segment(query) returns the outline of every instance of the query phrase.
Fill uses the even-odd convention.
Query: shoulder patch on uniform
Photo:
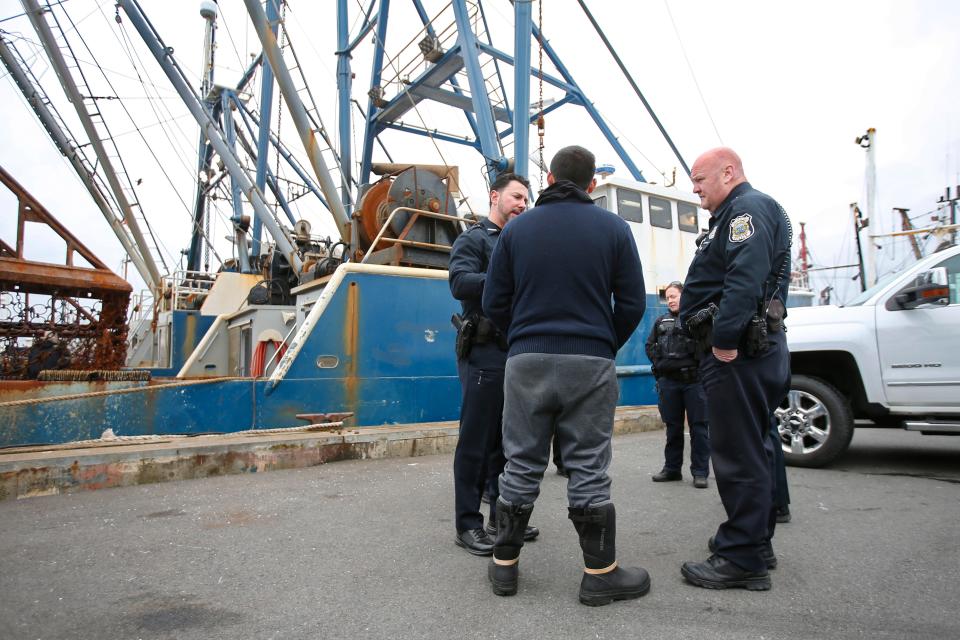
[[[744,214],[731,219],[729,237],[730,242],[738,243],[749,239],[754,233],[754,227],[752,223],[752,216],[749,214]]]

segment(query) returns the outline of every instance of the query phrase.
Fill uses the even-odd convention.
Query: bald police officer
[[[746,180],[740,158],[729,148],[716,148],[701,155],[693,165],[691,178],[703,208],[711,212],[708,232],[700,243],[686,278],[680,309],[680,320],[692,331],[700,349],[699,371],[707,398],[707,413],[711,438],[711,453],[718,490],[728,518],[709,542],[713,554],[704,562],[685,562],[680,571],[689,583],[702,587],[765,590],[772,586],[768,570],[777,564],[770,541],[774,524],[771,506],[773,479],[773,443],[769,435],[771,415],[789,389],[789,358],[782,323],[789,279],[791,230],[788,216],[774,199],[756,190]]]

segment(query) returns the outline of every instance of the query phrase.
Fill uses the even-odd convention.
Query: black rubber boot
[[[591,570],[606,569],[616,562],[616,513],[612,502],[584,509],[569,507],[569,517],[578,531],[586,569]],[[581,603],[591,606],[599,606],[608,604],[615,600],[621,600],[639,598],[649,591],[651,582],[648,572],[641,568],[624,568],[618,566],[611,571],[600,574],[584,573],[579,592],[579,599]]]
[[[494,560],[517,560],[524,543],[524,537],[534,504],[513,505],[506,502],[499,497],[496,505],[497,523],[497,534],[493,550],[493,557],[488,568],[488,577],[492,585],[493,593],[502,596],[516,595],[518,586],[518,561],[510,565],[499,565]]]

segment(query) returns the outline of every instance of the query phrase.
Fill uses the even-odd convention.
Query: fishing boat
[[[605,143],[624,174],[603,170],[594,199],[630,223],[644,266],[648,311],[641,325],[616,358],[622,405],[653,404],[657,397],[642,343],[663,306],[661,295],[667,283],[683,278],[706,220],[695,195],[648,181],[542,31],[542,11],[535,20],[532,3],[512,3],[512,46],[499,47],[482,1],[456,0],[429,7],[417,0],[402,8],[385,0],[373,0],[363,12],[338,0],[336,22],[336,129],[325,127],[305,72],[306,58],[290,27],[295,13],[289,3],[245,1],[242,11],[262,49],[229,87],[216,77],[217,34],[225,3],[201,2],[204,61],[198,85],[185,70],[185,65],[138,1],[119,0],[111,27],[139,76],[150,70],[153,91],[175,101],[200,131],[194,150],[190,243],[178,265],[162,258],[162,224],[151,217],[107,123],[107,96],[90,77],[85,24],[74,22],[68,5],[23,0],[24,15],[37,39],[3,34],[0,56],[28,104],[80,178],[124,248],[145,291],[133,293],[129,322],[109,333],[126,339],[125,361],[63,358],[66,365],[31,379],[8,379],[0,385],[0,446],[97,439],[106,429],[119,436],[214,433],[290,427],[332,415],[350,415],[353,427],[456,419],[460,400],[451,316],[460,306],[449,294],[446,267],[452,241],[486,209],[486,183],[508,169],[543,181],[544,124],[564,108],[576,111]],[[58,323],[55,313],[33,318],[24,312],[2,321],[8,377],[24,377],[28,347],[50,332],[67,336],[64,353],[75,353],[111,330],[99,317],[105,292],[50,287],[27,290],[3,274],[5,305],[12,309],[31,296],[53,311],[67,303],[86,310]],[[593,17],[581,2],[582,8],[684,170],[685,162]],[[70,104],[60,111],[30,65],[42,50]],[[580,142],[580,131],[572,136],[552,134],[554,148]],[[422,149],[437,150],[441,161],[420,162]],[[371,65],[361,86],[355,59]],[[97,327],[82,336],[74,329],[84,321]],[[471,200],[464,184],[481,183]],[[0,260],[24,261],[15,250]],[[215,236],[226,229],[227,248]],[[43,198],[20,194],[36,206]],[[209,269],[210,253],[221,265]],[[36,41],[30,56],[20,50]]]

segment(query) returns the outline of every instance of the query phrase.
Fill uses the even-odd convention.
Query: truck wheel
[[[831,462],[846,451],[852,438],[854,425],[851,409],[846,399],[836,388],[821,379],[802,375],[793,375],[789,393],[775,414],[779,422],[778,427],[786,463],[794,466],[811,467],[821,467]]]

